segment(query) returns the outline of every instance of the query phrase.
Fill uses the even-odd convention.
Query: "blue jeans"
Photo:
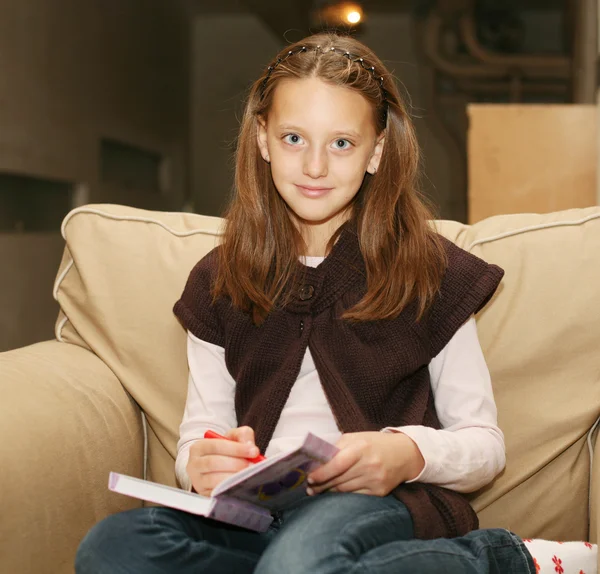
[[[256,533],[171,509],[149,507],[110,516],[93,527],[80,544],[75,566],[77,574],[299,574],[351,574],[364,572],[382,574],[493,574],[536,574],[531,557],[519,537],[503,529],[476,530],[459,539],[414,540],[412,522],[406,507],[393,496],[381,497],[348,493],[326,493],[305,500],[283,513],[266,533]]]

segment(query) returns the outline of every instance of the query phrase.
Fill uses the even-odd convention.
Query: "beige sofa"
[[[175,449],[187,384],[185,334],[171,310],[194,263],[216,243],[221,220],[192,214],[151,212],[115,205],[94,205],[73,210],[62,224],[66,247],[53,291],[61,309],[56,326],[56,339],[0,354],[0,446],[0,572],[8,574],[59,574],[71,571],[76,546],[89,527],[105,515],[138,506],[136,500],[108,492],[106,480],[111,469],[173,485]],[[494,217],[472,226],[440,221],[440,231],[469,251],[506,269],[506,276],[496,296],[478,318],[480,337],[493,377],[501,424],[506,436],[509,463],[497,481],[472,497],[483,526],[505,526],[525,537],[597,540],[600,487],[599,458],[591,465],[587,438],[600,413],[600,207],[542,215],[517,215]]]

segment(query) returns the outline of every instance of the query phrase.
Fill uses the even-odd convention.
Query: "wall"
[[[80,192],[74,195],[74,203],[110,201],[157,209],[179,209],[183,203],[187,185],[185,171],[188,153],[188,109],[189,23],[180,4],[169,0],[52,0],[0,0],[0,173],[72,182]],[[31,237],[26,234],[0,234],[0,350],[52,337],[56,308],[51,301],[52,282],[60,259],[62,246],[57,227],[52,235]],[[104,137],[159,154],[164,160],[161,166],[162,192],[148,193],[144,190],[103,182],[100,173],[100,142]],[[38,320],[27,325],[32,301],[45,301],[44,311],[36,314]]]
[[[45,177],[89,182],[92,200],[103,200],[98,174],[99,137],[109,137],[171,156],[177,164],[183,160],[187,119],[187,22],[178,4],[167,0],[148,1],[143,0],[54,0],[50,3],[44,0],[0,1],[0,66],[3,71],[0,81],[0,169],[34,174]],[[178,180],[172,204],[177,206],[183,193],[183,184]]]
[[[464,219],[465,199],[461,189],[463,175],[460,170],[464,158],[449,134],[443,126],[436,112],[431,90],[431,70],[419,51],[419,41],[415,34],[419,31],[409,14],[393,14],[379,15],[370,16],[364,35],[360,37],[382,60],[399,81],[401,87],[407,92],[422,154],[423,179],[421,185],[425,195],[431,199],[440,216],[449,219]]]
[[[229,197],[233,181],[233,154],[244,97],[249,86],[263,71],[267,63],[281,47],[274,36],[259,19],[249,14],[233,14],[229,15],[206,15],[196,18],[193,23],[192,34],[191,88],[192,92],[191,120],[192,124],[191,145],[191,179],[194,210],[207,215],[221,215]]]
[[[0,279],[0,352],[39,341],[53,338],[53,327],[58,311],[58,306],[52,297],[52,288],[64,243],[60,234],[43,234],[34,233],[21,235],[13,234],[0,236],[0,260],[2,267],[2,275]]]

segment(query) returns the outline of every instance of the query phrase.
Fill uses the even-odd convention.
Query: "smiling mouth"
[[[323,195],[332,190],[334,188],[325,187],[305,186],[297,184],[296,183],[296,187],[305,195],[312,197],[318,197]]]

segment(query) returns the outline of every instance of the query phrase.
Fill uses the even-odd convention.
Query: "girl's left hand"
[[[308,494],[316,494],[324,491],[349,492],[385,496],[401,483],[417,477],[424,467],[425,463],[420,451],[415,442],[402,432],[358,432],[344,434],[336,444],[340,450],[331,460],[310,474]]]

